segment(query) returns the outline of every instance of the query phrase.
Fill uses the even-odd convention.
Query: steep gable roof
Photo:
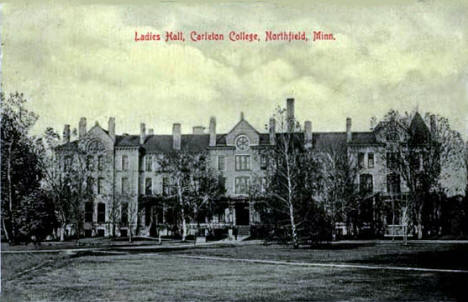
[[[417,144],[422,144],[427,143],[430,138],[430,132],[426,124],[423,119],[419,113],[417,111],[410,124],[409,130],[410,132],[410,143]]]

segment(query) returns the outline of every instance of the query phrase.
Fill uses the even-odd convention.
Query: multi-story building
[[[267,161],[261,150],[273,146],[277,137],[275,119],[270,119],[268,132],[263,133],[254,128],[241,114],[239,122],[227,133],[216,133],[216,119],[211,117],[207,133],[202,126],[193,127],[192,134],[181,134],[181,124],[173,124],[172,135],[155,134],[152,128],[146,131],[146,126],[142,122],[140,135],[115,134],[115,118],[110,118],[106,130],[97,123],[87,132],[85,117],[79,121],[78,140],[70,141],[70,125],[65,125],[63,137],[64,144],[57,148],[57,155],[65,161],[64,168],[76,155],[77,146],[81,146],[86,152],[86,165],[89,172],[89,183],[95,186],[95,199],[84,202],[85,222],[84,227],[86,235],[111,235],[112,223],[119,221],[115,232],[123,236],[128,233],[128,212],[137,207],[139,197],[146,195],[163,195],[170,185],[170,180],[158,164],[158,158],[174,150],[187,150],[195,152],[207,152],[209,156],[208,163],[225,179],[226,195],[230,202],[223,214],[213,218],[217,224],[232,224],[243,226],[259,223],[260,219],[246,195],[253,178],[262,179]],[[388,147],[405,139],[397,130],[380,123],[367,132],[352,132],[352,119],[346,118],[346,131],[340,132],[313,132],[311,122],[305,121],[303,131],[297,134],[305,144],[311,145],[312,149],[321,149],[330,144],[343,144],[347,151],[355,155],[360,165],[356,183],[371,194],[378,193],[382,196],[393,197],[407,190],[402,179],[387,166],[391,164],[391,154],[385,151]],[[419,114],[415,114],[410,127],[424,135],[430,135],[431,131]],[[294,99],[287,99],[287,117],[294,117]],[[142,209],[140,223],[144,226],[148,224],[149,209]],[[143,234],[148,234],[150,229],[143,227],[139,231]],[[119,211],[114,211],[116,204]],[[117,214],[119,219],[112,219]]]

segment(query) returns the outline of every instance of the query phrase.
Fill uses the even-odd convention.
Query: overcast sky
[[[2,68],[3,88],[6,92],[21,91],[30,99],[32,109],[41,115],[34,132],[42,132],[45,127],[52,126],[61,132],[66,122],[77,128],[80,116],[88,117],[88,129],[97,121],[106,127],[109,116],[116,116],[117,132],[139,133],[139,122],[144,122],[157,133],[171,133],[172,122],[182,122],[182,133],[189,133],[194,125],[208,125],[210,115],[217,116],[218,132],[228,132],[239,119],[240,111],[244,112],[247,120],[261,131],[277,105],[283,105],[287,96],[296,98],[296,112],[299,120],[312,120],[314,131],[344,131],[346,116],[353,117],[353,130],[368,130],[370,116],[381,118],[391,107],[403,111],[419,108],[420,112],[431,111],[448,117],[453,127],[468,137],[468,5],[457,1],[412,1],[381,5],[360,4],[346,7],[342,1],[331,4],[293,4],[241,3],[203,4],[163,3],[155,6],[141,3],[133,5],[70,5],[4,4],[2,10],[2,29],[3,57]],[[161,33],[168,31],[185,31],[187,39],[190,31],[227,33],[231,30],[257,32],[263,38],[265,31],[321,31],[334,33],[335,41],[305,42],[198,42],[153,42],[135,43],[135,31]]]

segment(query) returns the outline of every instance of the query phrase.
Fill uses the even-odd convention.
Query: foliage
[[[19,227],[18,231],[20,235],[19,236],[26,242],[32,240],[36,242],[40,242],[45,240],[47,236],[51,234],[57,225],[53,202],[45,192],[37,190],[26,197],[23,201],[19,213],[20,220],[18,223]]]
[[[219,178],[207,165],[207,154],[203,153],[194,153],[183,150],[176,150],[158,159],[159,164],[162,170],[166,171],[167,175],[171,180],[171,189],[165,192],[168,196],[168,200],[172,201],[169,205],[178,215],[182,230],[182,240],[185,240],[187,235],[187,227],[186,225],[189,220],[195,221],[199,220],[202,215],[210,216],[219,210],[218,201],[225,191],[224,187]]]
[[[286,110],[278,107],[274,116],[279,132],[276,137],[276,144],[272,149],[264,151],[269,160],[266,172],[267,186],[265,202],[256,204],[256,210],[259,211],[264,222],[275,226],[275,230],[279,237],[284,237],[286,229],[293,246],[297,248],[300,242],[300,237],[314,237],[317,224],[326,222],[317,218],[319,206],[316,197],[320,187],[322,175],[321,170],[321,163],[317,155],[305,147],[297,132],[300,131],[300,125],[294,118],[286,116]]]
[[[28,135],[31,128],[35,123],[38,117],[26,108],[27,101],[22,94],[18,93],[11,94],[7,97],[2,93],[0,93],[2,106],[1,119],[1,153],[2,157],[1,166],[1,178],[2,188],[1,192],[2,222],[2,227],[9,242],[15,242],[20,238],[19,227],[24,220],[22,215],[24,214],[21,210],[23,205],[30,196],[39,189],[42,172],[38,164],[38,157],[33,147],[32,140]]]
[[[392,154],[392,164],[387,167],[392,172],[400,175],[408,191],[409,210],[411,219],[416,224],[418,239],[423,237],[423,222],[426,221],[426,226],[428,230],[436,224],[439,224],[440,214],[436,214],[435,218],[424,217],[424,213],[439,212],[442,205],[441,198],[433,198],[440,195],[454,194],[447,190],[452,184],[450,178],[463,165],[463,142],[459,133],[451,129],[448,120],[440,116],[427,113],[424,120],[418,112],[401,114],[397,111],[392,110],[385,116],[384,121],[389,129],[396,129],[399,133],[399,139],[387,146],[385,155]],[[424,126],[418,126],[424,124],[430,124],[430,129]],[[457,189],[458,194],[465,194]],[[466,183],[466,173],[463,180]]]
[[[95,151],[88,151],[85,144],[71,144],[68,146],[61,146],[60,136],[51,128],[47,128],[42,137],[36,140],[35,145],[37,154],[39,154],[39,166],[44,175],[42,182],[42,188],[48,194],[54,205],[58,222],[61,226],[60,239],[65,240],[65,229],[67,225],[73,225],[78,236],[79,236],[83,228],[84,216],[84,206],[83,201],[93,201],[96,194],[95,182],[89,168],[88,156]]]

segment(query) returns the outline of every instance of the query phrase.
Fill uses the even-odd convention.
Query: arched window
[[[103,151],[105,149],[101,142],[100,142],[97,140],[93,140],[88,143],[87,150],[91,152],[96,152]]]
[[[101,171],[104,169],[104,157],[103,155],[99,155],[98,158],[98,170]]]

